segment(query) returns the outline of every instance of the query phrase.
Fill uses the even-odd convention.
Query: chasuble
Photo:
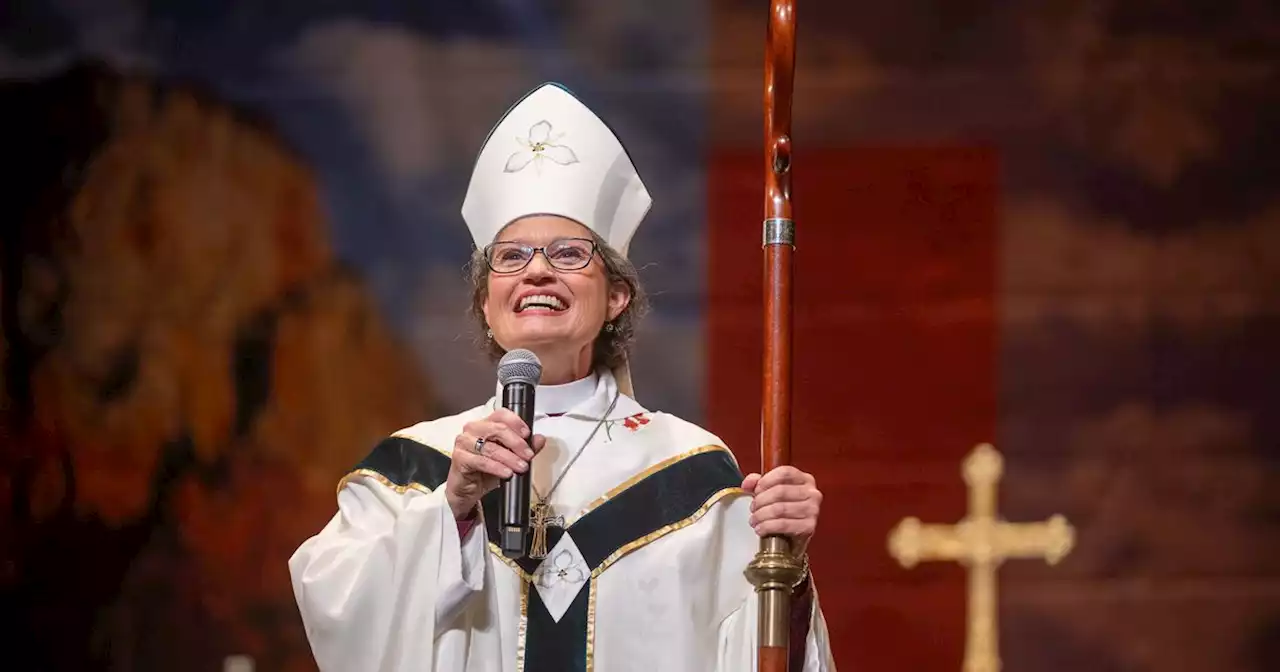
[[[650,412],[619,390],[612,372],[604,370],[567,385],[537,387],[533,432],[547,436],[547,446],[533,459],[533,502],[547,494],[553,526],[547,527],[544,559],[509,560],[494,545],[500,489],[485,496],[475,524],[457,523],[443,494],[454,439],[466,422],[489,415],[500,397],[463,413],[405,428],[382,441],[338,486],[338,512],[319,533],[302,544],[289,563],[296,598],[317,663],[323,672],[474,672],[660,670],[664,672],[740,672],[756,669],[757,607],[755,592],[742,574],[760,544],[748,522],[750,499],[741,489],[742,476],[733,457],[715,435],[669,414]],[[825,622],[810,578],[806,636],[792,648],[803,652],[805,672],[834,670]]]

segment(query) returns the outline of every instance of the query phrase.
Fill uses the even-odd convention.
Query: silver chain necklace
[[[546,545],[546,528],[550,525],[564,528],[564,516],[554,515],[549,500],[574,464],[604,424],[615,407],[622,391],[617,390],[608,407],[585,440],[575,453],[555,480],[545,496],[538,492],[537,486],[530,482],[538,501],[532,504],[530,512],[533,535],[529,557],[536,559],[545,558],[547,552]]]
[[[586,439],[563,469],[560,474],[553,483],[548,493],[544,496],[537,491],[537,486],[530,482],[533,489],[539,500],[544,502],[549,499],[574,463],[584,451],[599,430],[604,424],[614,408],[619,397],[620,392],[616,392],[609,406],[590,433]]]

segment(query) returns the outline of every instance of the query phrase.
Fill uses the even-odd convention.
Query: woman
[[[665,413],[649,411],[635,400],[625,356],[646,298],[625,251],[651,200],[625,151],[611,131],[570,93],[555,85],[543,85],[510,109],[484,142],[462,210],[478,249],[472,261],[473,306],[494,356],[519,347],[535,352],[543,366],[532,429],[492,399],[464,413],[407,427],[382,442],[338,486],[338,512],[325,528],[301,546],[289,562],[295,593],[314,654],[322,671],[401,672],[412,670],[559,670],[738,671],[755,668],[757,596],[742,574],[764,534],[788,534],[801,555],[814,534],[821,496],[812,476],[790,467],[743,477],[723,442],[703,429]],[[511,561],[494,545],[500,480],[516,472],[531,473],[536,530],[529,557]],[[793,670],[833,670],[826,629],[808,574],[794,587]]]

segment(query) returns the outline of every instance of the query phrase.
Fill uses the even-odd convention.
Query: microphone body
[[[516,473],[502,483],[501,550],[506,557],[517,559],[524,557],[529,534],[531,473]],[[511,382],[502,387],[502,406],[516,414],[532,431],[535,396],[534,386],[525,382]]]
[[[542,367],[536,355],[529,350],[517,349],[504,354],[498,365],[498,378],[502,388],[502,406],[517,415],[529,429],[532,437],[535,402],[535,389],[540,381]],[[530,536],[531,470],[524,473],[515,473],[501,484],[501,506],[499,526],[501,551],[506,558],[519,559],[525,556]]]

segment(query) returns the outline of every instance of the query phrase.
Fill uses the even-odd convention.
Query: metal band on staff
[[[764,223],[764,232],[763,243],[765,246],[772,245],[787,245],[794,248],[795,244],[795,226],[793,220],[789,219],[767,219]]]

